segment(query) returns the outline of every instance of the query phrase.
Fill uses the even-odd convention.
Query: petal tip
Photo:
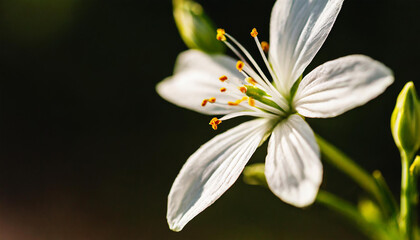
[[[170,230],[171,230],[175,232],[179,232],[184,228],[181,226],[176,224],[172,224],[168,222],[168,223]]]
[[[313,184],[308,182],[304,183],[300,184],[306,186],[300,186],[297,190],[297,192],[285,194],[285,192],[281,191],[280,192],[275,190],[270,187],[270,190],[279,198],[284,202],[291,205],[299,208],[303,208],[307,207],[311,205],[315,202],[317,194],[318,194],[319,186],[313,186]]]

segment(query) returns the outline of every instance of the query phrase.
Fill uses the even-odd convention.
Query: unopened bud
[[[243,179],[246,184],[253,185],[267,186],[267,184],[264,171],[265,167],[265,164],[261,163],[256,163],[258,164],[253,164],[246,167],[243,172]]]
[[[413,82],[408,82],[400,93],[397,99],[396,105],[392,114],[391,121],[391,128],[395,143],[401,152],[405,152],[407,154],[414,154],[420,147],[420,103]]]
[[[215,39],[215,35],[216,29],[210,19],[205,13],[201,5],[191,0],[173,0],[173,12],[175,21],[182,39],[187,46],[192,49],[198,49],[204,51],[208,53],[223,53],[226,47],[220,42]]]

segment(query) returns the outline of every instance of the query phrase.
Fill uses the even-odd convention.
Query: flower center
[[[229,101],[225,103],[218,101],[213,97],[203,100],[201,105],[204,107],[209,103],[240,107],[244,111],[238,111],[238,113],[228,114],[220,119],[214,118],[210,121],[210,125],[216,130],[221,121],[234,117],[244,115],[258,116],[279,118],[288,115],[290,110],[290,105],[281,95],[278,90],[274,87],[248,51],[234,38],[223,30],[218,28],[216,38],[224,43],[240,59],[236,65],[236,69],[242,74],[244,78],[240,79],[234,77],[229,79],[225,74],[218,79],[227,85],[219,89],[221,92],[237,99],[233,101]],[[257,30],[253,28],[250,34],[254,39],[264,62],[270,74],[271,79],[278,79],[271,67],[265,54],[269,49],[268,43],[264,41],[260,43]]]

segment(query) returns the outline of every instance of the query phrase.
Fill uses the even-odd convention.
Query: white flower
[[[257,119],[246,122],[217,136],[202,146],[188,159],[174,182],[168,198],[167,220],[172,231],[180,231],[193,218],[219,198],[237,179],[257,147],[271,134],[268,146],[265,173],[269,187],[274,194],[284,201],[295,206],[303,207],[313,203],[322,179],[322,168],[319,148],[311,129],[301,116],[320,118],[333,117],[365,103],[382,93],[394,81],[391,71],[381,63],[362,55],[351,55],[328,62],[318,67],[301,79],[302,74],[325,40],[340,10],[343,0],[278,0],[275,4],[271,15],[269,60],[265,57],[266,43],[261,47],[255,28],[251,34],[255,40],[271,77],[273,85],[247,51],[230,35],[219,29],[217,37],[225,43],[242,61],[236,61],[227,56],[206,54],[195,50],[190,50],[180,54],[173,75],[158,84],[157,91],[163,98],[180,106],[206,114],[224,115],[221,119],[213,118],[210,123],[215,130],[222,121],[239,116],[253,116]]]

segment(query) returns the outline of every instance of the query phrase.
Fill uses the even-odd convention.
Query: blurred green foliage
[[[65,29],[69,27],[75,16],[75,7],[79,4],[79,0],[9,0],[9,1],[0,1],[0,16],[3,33],[2,35],[6,35],[16,41],[31,44],[50,39],[54,37]]]

